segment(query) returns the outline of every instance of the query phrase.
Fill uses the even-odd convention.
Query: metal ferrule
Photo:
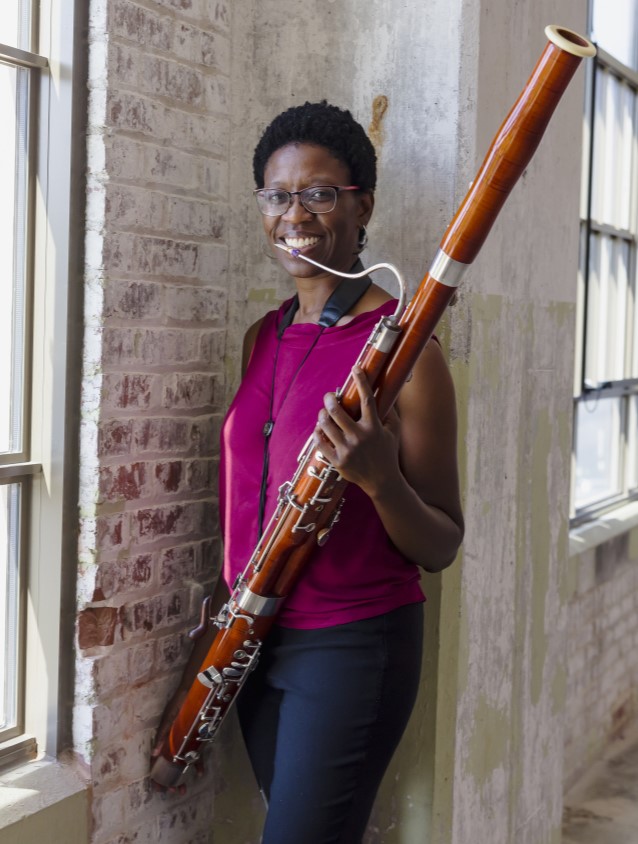
[[[375,327],[369,340],[369,344],[375,349],[383,353],[388,353],[393,347],[402,331],[397,327],[395,322],[390,318],[384,317]]]
[[[430,276],[440,283],[450,287],[457,287],[465,270],[469,265],[455,260],[448,255],[443,250],[438,249],[429,271]]]
[[[241,610],[253,616],[275,616],[283,602],[283,597],[270,597],[258,595],[246,587],[236,599],[236,603]]]

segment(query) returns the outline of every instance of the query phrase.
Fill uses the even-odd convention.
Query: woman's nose
[[[291,205],[282,216],[283,219],[293,222],[296,220],[305,219],[314,216],[303,205],[299,195],[293,195],[291,198]]]

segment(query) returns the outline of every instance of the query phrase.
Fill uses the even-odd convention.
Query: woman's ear
[[[358,221],[361,226],[366,226],[371,218],[374,207],[374,192],[367,190],[369,191],[363,191],[359,196],[359,200],[360,204],[359,208]]]

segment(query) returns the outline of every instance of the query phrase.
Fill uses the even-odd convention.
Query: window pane
[[[31,50],[30,29],[30,12],[31,0],[2,0],[2,25],[0,29],[0,43],[26,50]]]
[[[628,458],[627,463],[628,485],[628,490],[633,492],[638,486],[638,396],[632,396],[629,401],[628,440]]]
[[[605,50],[627,66],[638,69],[637,55],[638,29],[638,5],[635,0],[593,0],[593,19],[592,34],[595,41]]]
[[[587,294],[587,304],[585,380],[593,385],[608,381],[624,379],[625,375],[626,326],[629,297],[629,244],[621,239],[593,233],[590,239],[590,263]]]
[[[2,282],[2,306],[0,310],[0,452],[19,452],[22,448],[22,434],[24,383],[25,287],[26,282],[27,184],[27,167],[28,135],[27,128],[29,71],[0,64],[0,113],[5,121],[0,138],[0,233],[0,278]]]
[[[621,439],[621,399],[603,399],[589,398],[578,403],[576,422],[577,426],[575,504],[576,510],[611,497],[621,492],[621,483],[619,466]]]
[[[0,675],[2,683],[2,692],[0,696],[0,729],[5,729],[15,726],[17,721],[17,696],[19,628],[19,602],[20,595],[19,578],[20,542],[20,504],[21,484],[16,484],[0,485],[0,578],[2,601],[0,601]]]
[[[603,67],[597,69],[594,124],[592,187],[592,218],[598,222],[608,224],[620,229],[629,230],[631,226],[631,193],[636,164],[633,160],[634,150],[636,99],[635,91],[627,84]]]

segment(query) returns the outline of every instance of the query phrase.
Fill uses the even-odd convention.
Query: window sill
[[[638,501],[633,501],[580,526],[570,531],[569,538],[569,557],[574,557],[627,532],[638,525]]]
[[[6,840],[28,842],[35,839],[30,831],[42,825],[38,817],[46,818],[47,828],[56,829],[65,818],[68,825],[66,842],[89,842],[88,793],[88,784],[74,765],[45,758],[41,758],[0,773],[0,844]]]

